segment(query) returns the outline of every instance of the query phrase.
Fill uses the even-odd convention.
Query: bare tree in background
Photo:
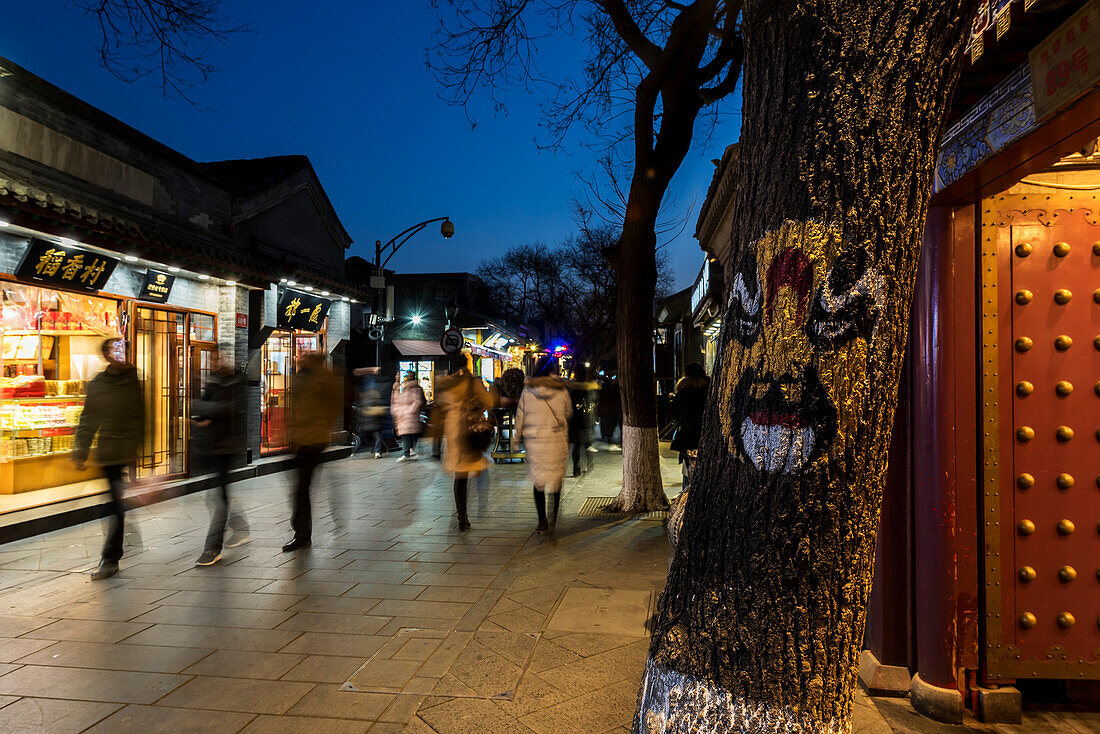
[[[217,68],[208,60],[211,45],[224,44],[230,35],[246,30],[245,26],[232,23],[224,13],[223,0],[70,0],[71,4],[96,20],[100,36],[98,47],[99,61],[111,74],[123,81],[132,82],[151,76],[157,77],[157,85],[166,96],[174,94],[195,105],[188,92],[196,85],[205,82]]]
[[[441,20],[428,61],[451,102],[467,106],[478,92],[486,91],[498,108],[504,106],[502,91],[515,87],[545,93],[545,124],[549,146],[560,146],[576,124],[582,126],[610,147],[622,143],[630,150],[624,156],[631,170],[621,234],[608,256],[617,276],[616,316],[618,364],[623,403],[624,478],[622,491],[611,509],[630,513],[656,509],[667,506],[660,478],[652,352],[652,313],[657,280],[657,222],[670,182],[689,151],[701,116],[736,88],[743,53],[739,18],[742,2],[731,0],[698,0],[691,2],[656,0],[433,0]],[[538,68],[539,45],[551,35],[559,40],[581,38],[587,51],[579,78],[548,79]]]
[[[617,283],[615,271],[609,267],[608,256],[619,239],[619,230],[609,225],[594,225],[582,220],[579,232],[556,247],[528,244],[513,246],[503,256],[482,262],[476,274],[487,284],[492,309],[507,319],[539,326],[547,331],[553,339],[566,341],[577,361],[598,363],[613,355],[616,347],[616,319],[615,294]],[[658,256],[658,293],[668,293],[670,279],[667,258]]]

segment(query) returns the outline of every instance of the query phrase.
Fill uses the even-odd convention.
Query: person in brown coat
[[[321,455],[329,443],[333,424],[342,411],[342,387],[327,366],[324,353],[306,353],[299,358],[298,368],[291,385],[291,439],[297,453],[297,479],[292,520],[294,537],[281,548],[285,553],[311,545],[312,527],[310,492],[313,475],[320,461]]]
[[[469,478],[488,468],[488,460],[485,454],[486,445],[479,447],[478,441],[471,439],[469,428],[471,415],[481,410],[488,411],[493,407],[493,400],[481,381],[471,373],[466,355],[461,353],[452,358],[453,374],[441,381],[437,389],[437,409],[441,415],[444,440],[443,469],[454,476],[454,493],[459,529],[465,531],[471,528],[467,513],[467,499]]]

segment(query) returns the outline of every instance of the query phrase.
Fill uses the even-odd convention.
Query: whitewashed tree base
[[[635,734],[851,734],[851,720],[843,722],[836,720],[822,722],[784,707],[736,699],[726,690],[708,681],[695,678],[647,661],[641,692],[641,699],[633,730]]]
[[[657,427],[645,428],[624,425],[622,430],[623,446],[623,486],[617,498],[612,504],[605,508],[605,512],[618,512],[630,514],[666,509],[669,505],[664,493],[660,469],[660,460]]]

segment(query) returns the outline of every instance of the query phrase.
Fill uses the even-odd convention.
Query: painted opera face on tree
[[[812,222],[787,222],[762,237],[745,253],[731,284],[727,314],[730,333],[726,347],[726,369],[720,390],[722,424],[731,448],[764,474],[795,475],[810,469],[817,460],[844,446],[858,424],[869,388],[868,353],[884,304],[883,282],[865,248],[844,240],[838,227]]]

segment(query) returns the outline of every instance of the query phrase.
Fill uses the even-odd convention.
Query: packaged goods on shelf
[[[0,377],[0,387],[3,397],[42,397],[45,393],[45,378],[38,375],[21,375],[11,378]]]

